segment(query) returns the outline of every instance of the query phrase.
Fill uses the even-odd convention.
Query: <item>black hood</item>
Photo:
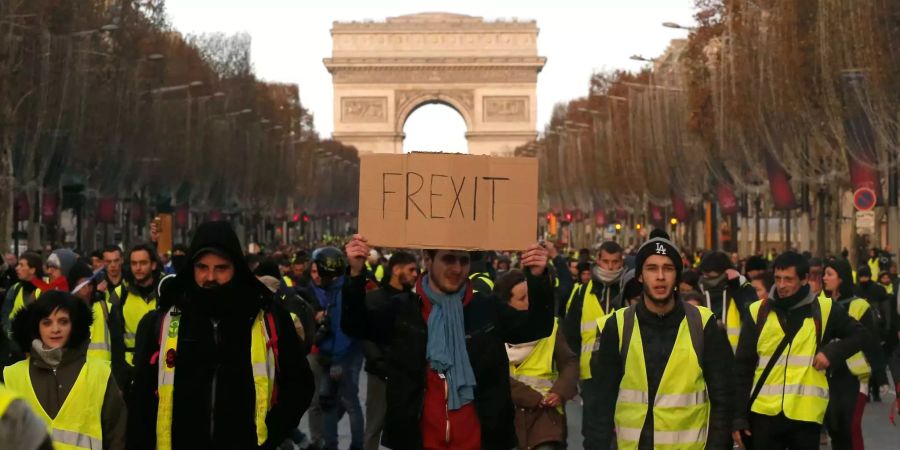
[[[250,270],[236,234],[229,223],[221,221],[203,223],[197,228],[185,258],[185,263],[173,278],[167,278],[161,285],[160,309],[164,309],[174,305],[184,309],[192,306],[210,291],[197,286],[194,280],[193,263],[203,254],[214,252],[231,260],[235,270],[234,276],[228,284],[217,288],[216,296],[223,296],[241,302],[248,310],[263,307],[271,298],[270,292],[253,274]]]
[[[834,259],[827,262],[824,268],[832,268],[842,280],[837,297],[835,299],[835,293],[829,293],[834,301],[853,297],[855,292],[852,269],[850,264],[846,260],[840,259]]]

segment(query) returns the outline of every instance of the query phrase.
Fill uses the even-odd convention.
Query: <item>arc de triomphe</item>
[[[399,153],[403,151],[403,127],[409,115],[420,106],[431,103],[443,103],[458,111],[466,123],[469,152],[473,154],[507,154],[536,137],[536,80],[547,59],[537,55],[538,27],[534,21],[485,21],[479,17],[439,13],[425,13],[389,18],[383,22],[335,22],[331,31],[333,43],[332,57],[323,61],[332,75],[334,91],[334,138],[363,152]]]

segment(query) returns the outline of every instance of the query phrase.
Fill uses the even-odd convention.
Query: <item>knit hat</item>
[[[48,266],[60,269],[63,277],[67,276],[77,260],[76,254],[68,249],[62,248],[60,249],[54,250],[48,258],[47,263]]]
[[[714,272],[722,275],[727,269],[733,268],[729,257],[726,253],[719,251],[713,251],[704,255],[699,266],[700,271],[705,273],[710,272]]]
[[[641,246],[637,253],[635,261],[635,268],[636,274],[641,274],[645,260],[653,255],[658,255],[665,256],[672,260],[676,270],[676,286],[680,281],[684,263],[682,257],[678,248],[670,239],[669,235],[664,231],[660,229],[654,229],[650,234],[650,239]]]
[[[768,264],[765,258],[759,255],[755,255],[750,257],[746,260],[745,267],[745,271],[748,272],[757,270],[768,271]]]
[[[865,277],[870,278],[872,277],[872,273],[870,267],[867,265],[860,265],[857,270],[857,279],[861,277]]]

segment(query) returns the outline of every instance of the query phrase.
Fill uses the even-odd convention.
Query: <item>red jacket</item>
[[[481,446],[481,430],[474,402],[470,402],[457,410],[449,411],[447,405],[447,383],[438,373],[429,367],[426,372],[426,387],[420,427],[423,439],[423,449],[428,450],[479,450]],[[423,300],[422,315],[426,325],[432,308],[432,304],[425,294],[420,281],[417,287],[417,291]],[[473,299],[473,292],[469,283],[463,302],[465,306]]]

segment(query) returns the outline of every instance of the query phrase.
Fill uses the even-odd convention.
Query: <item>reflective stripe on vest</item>
[[[147,314],[155,310],[157,304],[157,300],[155,296],[155,289],[153,294],[150,299],[146,300],[134,293],[126,289],[125,294],[122,300],[124,303],[122,308],[124,319],[124,333],[125,359],[128,364],[133,366],[133,360],[136,332],[141,319]]]
[[[681,322],[673,348],[662,377],[652,407],[654,449],[674,450],[679,449],[692,449],[701,450],[706,448],[710,407],[705,380],[691,336],[688,320],[686,316]],[[615,413],[618,449],[622,450],[637,449],[650,406],[649,387],[646,371],[646,364],[638,319],[635,314],[635,321],[625,359],[622,379],[620,383]],[[627,309],[615,311],[620,347],[623,341],[624,320]],[[701,323],[705,326],[713,315],[708,308],[698,307]]]
[[[813,317],[808,317],[803,322],[802,326],[776,363],[766,379],[758,396],[750,407],[752,412],[774,417],[783,412],[788,419],[819,423],[823,421],[829,398],[828,382],[824,371],[816,370],[812,365],[817,349],[817,342],[822,338],[817,335],[817,328]],[[775,317],[767,318],[758,338],[757,351],[759,358],[754,377],[754,385],[758,383],[763,370],[784,336],[779,320]],[[833,303],[829,298],[814,300],[813,308],[818,307],[821,313],[821,330],[826,329]],[[750,305],[750,314],[754,323],[758,323],[758,316],[762,301],[758,301]],[[769,310],[769,314],[775,314],[774,310]]]
[[[584,294],[582,305],[582,312],[580,328],[581,334],[580,369],[580,380],[591,379],[590,361],[597,336],[597,320],[605,316],[604,310],[598,298],[592,291],[594,281],[590,281],[585,287],[583,284]],[[607,297],[606,302],[609,303],[610,290],[606,290]],[[580,291],[573,290],[572,297],[580,294]]]
[[[487,273],[477,272],[470,275],[469,278],[472,282],[478,279],[482,281],[493,291],[495,285],[493,281]],[[478,292],[476,289],[474,292]]]
[[[727,337],[732,348],[733,353],[735,352],[738,344],[741,326],[741,322],[740,313],[737,305],[733,298],[729,299],[727,296],[727,290],[723,290],[722,295],[722,311],[725,316],[724,321]],[[711,309],[711,299],[708,291],[703,291],[706,298],[706,306]]]
[[[157,387],[159,402],[156,427],[157,450],[172,450],[172,424],[175,372],[177,364],[177,349],[181,315],[172,308],[163,316],[160,330],[164,335],[161,341],[158,363],[158,383]],[[265,419],[271,407],[276,375],[274,353],[270,346],[278,344],[271,341],[265,323],[265,314],[261,311],[257,316],[251,329],[251,363],[255,392],[254,420],[258,445],[262,446],[269,439]]]
[[[43,419],[48,426],[55,450],[79,450],[84,449],[103,450],[103,440],[101,415],[108,382],[111,372],[110,364],[103,361],[87,358],[74,384],[55,418],[51,419],[43,408],[35,394],[30,377],[29,360],[21,361],[4,369],[4,377],[7,387],[23,398],[37,415]]]
[[[540,340],[525,359],[517,366],[513,364],[509,364],[510,377],[530,387],[544,396],[548,394],[558,376],[558,372],[554,362],[554,352],[558,329],[558,323],[555,322],[552,332],[548,337]],[[563,407],[558,405],[557,410],[563,415]]]
[[[96,302],[92,305],[93,317],[93,321],[90,330],[90,342],[88,348],[87,356],[107,361],[111,361],[110,336],[107,321],[109,310],[109,305],[104,299]]]
[[[861,384],[863,383],[867,384],[872,372],[871,367],[863,352],[859,351],[846,360],[846,364],[850,372],[857,377]],[[863,299],[857,298],[850,301],[848,310],[848,314],[859,322],[862,317],[870,308],[869,302]]]

